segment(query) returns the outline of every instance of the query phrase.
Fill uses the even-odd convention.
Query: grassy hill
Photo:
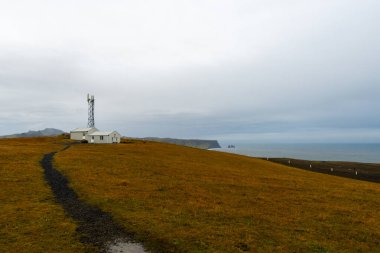
[[[380,252],[380,246],[380,184],[331,176],[293,168],[253,158],[162,143],[142,141],[129,141],[124,144],[114,145],[97,145],[85,144],[75,145],[55,156],[55,166],[67,176],[80,198],[112,214],[117,222],[136,234],[148,247],[166,252]],[[75,223],[65,216],[60,206],[53,201],[38,164],[43,154],[63,147],[62,140],[54,138],[0,140],[1,186],[0,204],[4,210],[0,216],[0,251],[7,252],[16,246],[23,252],[80,252],[86,247],[80,244],[75,233]],[[39,250],[43,246],[49,250]]]
[[[118,221],[153,247],[165,247],[168,252],[172,247],[184,252],[236,252],[240,251],[261,252],[376,252],[380,251],[380,221],[377,216],[380,212],[380,184],[362,182],[310,172],[247,157],[211,151],[207,151],[167,144],[137,141],[129,144],[113,145],[76,145],[56,157],[56,166],[71,179],[72,185],[79,193],[81,197],[113,214]]]

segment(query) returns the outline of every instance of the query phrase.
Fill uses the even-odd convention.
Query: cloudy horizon
[[[87,125],[87,93],[95,95],[95,124],[98,129],[116,129],[124,136],[143,137],[147,136],[228,140],[247,140],[261,142],[380,142],[380,81],[378,66],[380,58],[380,35],[377,26],[380,22],[380,2],[375,0],[289,1],[112,1],[40,1],[0,1],[0,135],[52,127],[67,131]]]

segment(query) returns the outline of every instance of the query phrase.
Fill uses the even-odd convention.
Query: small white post
[[[310,168],[312,168],[312,165],[310,163]]]
[[[332,171],[330,172],[333,172],[333,168],[329,169]]]
[[[291,161],[289,159],[288,164],[291,164]]]

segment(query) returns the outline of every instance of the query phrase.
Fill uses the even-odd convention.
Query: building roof
[[[95,128],[77,128],[71,131],[72,132],[87,132],[91,130],[92,129],[98,130]]]
[[[115,131],[97,131],[95,132],[94,132],[90,134],[87,135],[91,136],[107,136],[113,133],[118,133]]]

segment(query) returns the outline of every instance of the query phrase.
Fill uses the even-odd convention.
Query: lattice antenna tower
[[[95,127],[94,114],[94,104],[95,102],[94,95],[91,95],[91,97],[88,93],[87,97],[88,105],[88,127],[90,128]]]

